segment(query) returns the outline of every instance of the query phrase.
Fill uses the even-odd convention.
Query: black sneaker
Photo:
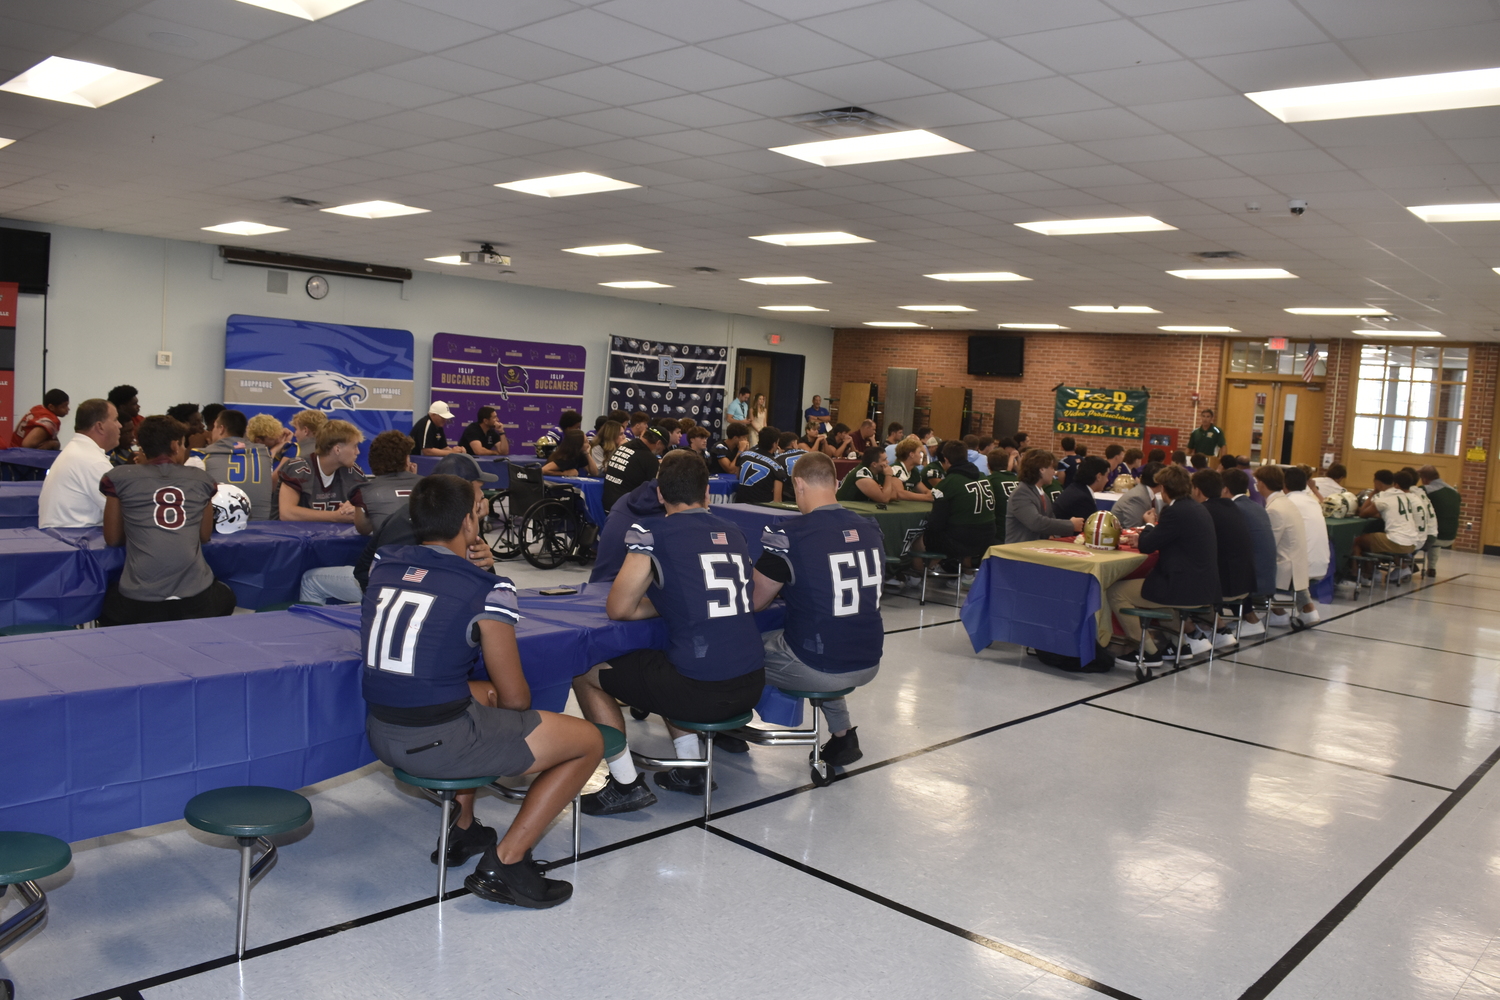
[[[748,752],[748,743],[744,740],[725,733],[716,733],[713,738],[716,750],[736,754],[743,754]]]
[[[857,735],[857,727],[851,727],[844,736],[832,736],[820,749],[820,758],[830,765],[839,766],[847,766],[856,762],[863,757]]]
[[[702,796],[705,792],[705,780],[706,770],[698,768],[683,768],[677,767],[655,774],[655,781],[658,786],[666,790]],[[714,790],[718,789],[717,781],[713,785]]]
[[[473,873],[466,877],[464,884],[475,895],[490,901],[539,909],[552,907],[565,901],[572,895],[573,887],[569,882],[544,878],[539,863],[533,861],[529,850],[521,861],[510,865],[500,862],[494,848],[490,848],[484,854]]]
[[[620,782],[611,774],[603,788],[596,792],[582,795],[580,802],[583,813],[589,815],[611,815],[635,811],[649,807],[657,802],[657,798],[645,783],[644,774],[638,774],[637,779],[628,785]]]
[[[447,867],[451,868],[461,866],[474,856],[482,853],[497,844],[498,838],[495,829],[485,826],[474,817],[469,828],[465,829],[458,827],[456,817],[450,827],[447,855]],[[438,864],[438,851],[436,847],[430,856],[431,863]]]
[[[1164,666],[1164,660],[1162,653],[1159,649],[1156,653],[1145,653],[1140,663],[1147,669]],[[1116,656],[1115,661],[1116,665],[1127,669],[1134,669],[1138,666],[1136,652],[1126,655]]]

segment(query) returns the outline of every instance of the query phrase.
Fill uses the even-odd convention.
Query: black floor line
[[[1210,737],[1299,757],[1359,771],[1377,776],[1424,786],[1444,792],[1453,792],[1453,788],[1376,770],[1345,762],[1192,727],[1117,709],[1091,702],[1086,706],[1131,718]]]
[[[1052,975],[1068,980],[1118,1000],[1138,1000],[1132,995],[996,940],[966,929],[901,903],[722,830],[710,827],[708,832],[737,845],[772,859],[796,870],[953,935],[1020,961]]]
[[[840,781],[1069,709],[1118,692],[1168,677],[1203,664],[1193,663],[1160,673],[1145,681],[1135,680],[1047,709],[978,730],[833,776],[833,781]],[[272,953],[434,905],[435,897],[421,899],[246,951],[246,959]],[[180,980],[234,963],[234,955],[229,955],[138,981],[128,985],[86,995],[77,1000],[136,1000],[140,991]],[[595,858],[696,826],[704,826],[702,818],[694,818],[581,853],[580,861]],[[815,785],[808,783],[730,808],[714,812],[710,820],[723,818],[813,790]],[[1328,620],[1333,621],[1425,589],[1421,588],[1358,607]],[[1251,649],[1299,633],[1290,632],[1264,638]],[[572,858],[547,863],[549,870],[571,864]],[[449,891],[445,898],[450,899],[468,894],[468,889]],[[899,632],[954,623],[950,621],[894,631]],[[1455,580],[1470,574],[1461,574],[1448,579]],[[1123,998],[1129,998],[1128,994],[1110,993]],[[850,891],[865,892],[852,886]]]
[[[927,623],[898,629],[889,630],[884,633],[887,636],[916,630],[954,624],[958,623],[962,620],[956,618],[948,621]]]
[[[1236,659],[1235,663],[1241,666],[1298,677],[1330,684],[1345,686],[1465,709],[1493,714],[1500,714],[1500,709],[1492,709],[1405,692],[1339,679],[1332,678],[1253,663]]]
[[[1456,655],[1485,660],[1489,662],[1495,662],[1500,658],[1483,656],[1469,652],[1445,649],[1419,644],[1354,633],[1334,632],[1330,631],[1326,634],[1393,645],[1399,645],[1429,652],[1436,651],[1451,655]]]
[[[1430,598],[1420,598],[1423,602],[1442,606],[1455,607],[1470,610],[1482,611],[1495,613],[1496,609],[1492,607],[1487,607],[1470,604],[1463,604],[1451,602],[1434,600]]]
[[[1345,896],[1262,976],[1239,996],[1239,1000],[1262,1000],[1278,987],[1303,960],[1307,958],[1368,895],[1385,876],[1430,833],[1500,760],[1500,747],[1498,747],[1455,789],[1373,870]]]

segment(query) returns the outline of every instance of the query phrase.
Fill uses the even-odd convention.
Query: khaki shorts
[[[1414,552],[1415,546],[1408,545],[1404,546],[1393,543],[1384,532],[1376,532],[1363,535],[1365,546],[1370,552],[1384,554],[1410,554]]]

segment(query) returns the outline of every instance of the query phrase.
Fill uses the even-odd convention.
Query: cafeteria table
[[[839,501],[846,509],[873,518],[880,527],[885,541],[886,554],[890,556],[903,557],[909,553],[912,545],[925,528],[932,506],[930,502],[897,500],[881,506],[869,501]],[[798,509],[794,503],[784,502],[756,505],[795,513]]]
[[[9,481],[24,481],[41,480],[58,457],[60,450],[18,448],[0,449],[0,478]]]
[[[39,495],[43,483],[39,481],[25,482],[6,481],[0,483],[0,529],[11,528],[37,528]]]
[[[534,455],[521,455],[505,457],[474,457],[482,471],[495,475],[498,481],[484,484],[487,488],[504,489],[509,486],[509,478],[508,467],[509,463],[532,465],[542,465],[544,460]],[[418,473],[425,476],[432,474],[442,457],[419,455],[411,457]]]
[[[960,616],[976,653],[998,640],[1092,661],[1096,652],[1096,643],[1108,643],[1112,634],[1110,615],[1102,594],[1110,585],[1139,568],[1148,557],[1132,550],[1093,550],[1077,543],[1045,540],[990,547],[979,567]]]

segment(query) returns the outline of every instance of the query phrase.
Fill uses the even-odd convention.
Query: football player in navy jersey
[[[764,682],[762,644],[752,611],[751,566],[747,545],[739,529],[709,512],[706,466],[692,454],[676,450],[662,458],[657,487],[666,516],[644,523],[636,522],[625,532],[626,557],[606,600],[606,611],[613,620],[635,620],[661,616],[668,626],[669,650],[641,649],[619,656],[574,679],[574,690],[586,719],[625,731],[619,701],[641,711],[689,721],[718,721],[750,710],[760,699]],[[582,797],[583,812],[592,815],[628,812],[651,806],[657,799],[634,766],[628,749],[609,763],[610,777],[603,790]],[[674,769],[656,775],[656,784],[667,790],[704,794],[705,778],[702,769]],[[701,755],[697,734],[668,726],[679,758],[697,758]]]
[[[779,595],[786,597],[787,612],[784,629],[763,634],[766,682],[772,686],[805,691],[830,691],[865,685],[877,675],[883,651],[883,622],[879,606],[885,557],[884,538],[875,520],[845,509],[835,498],[838,481],[832,459],[817,453],[807,453],[793,468],[799,517],[784,519],[765,529],[762,538],[763,550],[754,570],[755,607],[760,611]],[[844,698],[822,702],[832,737],[821,749],[821,757],[831,765],[848,766],[863,756]]]
[[[737,458],[739,481],[735,491],[735,502],[740,503],[758,503],[781,502],[785,472],[775,459],[780,437],[780,430],[768,425],[760,431],[755,447],[741,452]]]
[[[482,850],[482,858],[464,885],[481,898],[533,908],[553,907],[572,895],[570,883],[545,878],[530,852],[550,824],[591,777],[603,753],[598,728],[578,718],[530,709],[530,690],[522,671],[514,630],[519,618],[514,584],[472,565],[465,555],[477,541],[481,506],[470,483],[456,476],[432,474],[413,487],[409,510],[417,545],[385,547],[377,554],[362,607],[362,692],[368,708],[366,733],[377,758],[420,777],[455,778],[488,775],[538,774],[503,839],[473,818],[473,791],[456,795],[460,808],[444,863],[453,868]],[[470,677],[482,654],[499,707],[479,705],[471,695]]]
[[[809,450],[799,447],[798,437],[791,431],[781,433],[777,443],[778,449],[774,460],[783,472],[782,488],[780,500],[786,502],[795,502],[795,484],[792,478],[792,471],[796,463]]]

